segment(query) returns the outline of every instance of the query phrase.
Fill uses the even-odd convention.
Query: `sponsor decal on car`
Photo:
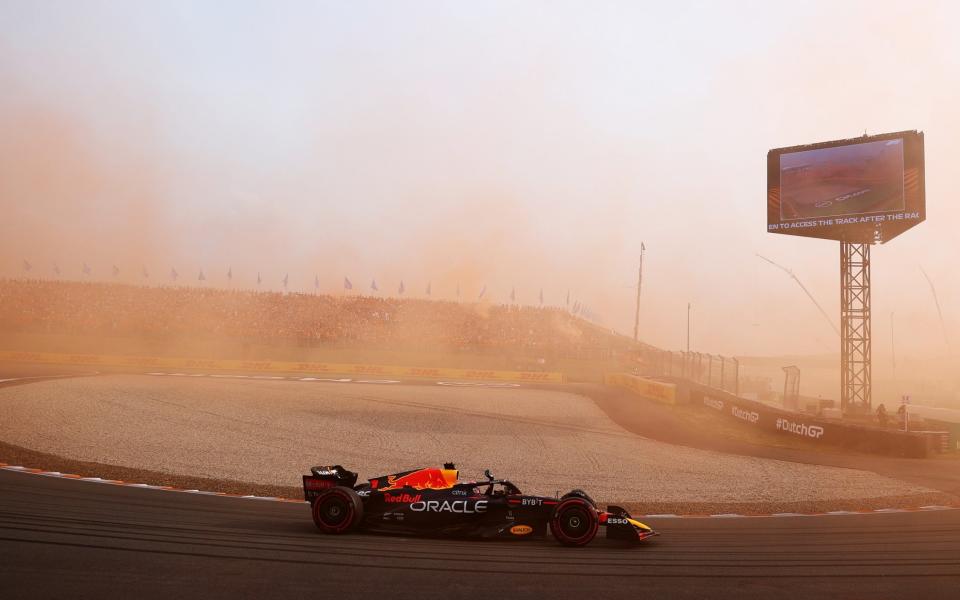
[[[330,488],[334,487],[335,482],[329,480],[313,479],[305,479],[304,482],[305,488],[308,490],[321,490]]]
[[[757,412],[744,410],[736,406],[731,406],[731,414],[735,417],[746,421],[752,423],[757,423],[759,419],[759,415]]]
[[[625,518],[619,517],[608,517],[606,521],[608,525],[629,525],[629,520]]]
[[[703,404],[707,406],[715,409],[722,412],[724,405],[724,401],[709,397],[704,397]]]
[[[386,477],[386,486],[380,489],[384,491],[399,489],[407,487],[419,490],[428,489],[450,489],[457,483],[457,471],[453,469],[441,469],[425,468],[398,475],[390,475]],[[378,480],[371,480],[371,487],[377,487]]]
[[[540,506],[543,504],[543,500],[540,498],[523,498],[521,501],[521,506]]]
[[[422,495],[420,494],[409,494],[403,493],[401,494],[384,494],[383,497],[386,503],[415,503],[421,501]]]
[[[818,439],[822,437],[824,433],[824,428],[820,426],[796,422],[783,418],[778,418],[776,422],[776,429],[795,434],[804,437]]]
[[[509,529],[511,534],[519,536],[527,535],[533,532],[533,528],[527,525],[515,525]]]
[[[443,512],[465,514],[484,513],[487,509],[487,500],[472,501],[466,500],[442,501],[430,500],[414,502],[409,505],[410,510],[416,512]]]

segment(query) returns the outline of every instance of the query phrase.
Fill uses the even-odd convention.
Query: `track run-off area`
[[[585,549],[559,547],[551,538],[498,542],[363,535],[323,536],[314,529],[307,504],[157,489],[5,467],[0,472],[0,598],[70,598],[203,596],[209,598],[320,597],[367,593],[463,598],[489,594],[504,597],[701,598],[706,597],[769,598],[789,589],[791,594],[833,598],[954,597],[960,583],[960,510],[878,511],[860,515],[841,511],[819,516],[784,515],[752,518],[721,514],[708,518],[643,517],[662,535],[632,547],[598,538]],[[26,371],[0,374],[5,386],[33,385],[57,375],[81,375],[90,373],[38,373]]]

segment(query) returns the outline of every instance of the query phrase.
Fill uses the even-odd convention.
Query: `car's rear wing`
[[[305,500],[312,502],[322,491],[336,486],[353,487],[357,480],[358,474],[348,470],[340,465],[335,465],[331,466],[316,466],[311,468],[311,475],[303,475],[303,485]]]

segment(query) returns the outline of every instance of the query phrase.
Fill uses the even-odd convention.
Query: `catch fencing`
[[[655,377],[668,377],[686,380],[709,387],[739,395],[740,391],[740,364],[737,358],[698,352],[669,351],[647,346],[640,350],[638,358],[638,374]]]

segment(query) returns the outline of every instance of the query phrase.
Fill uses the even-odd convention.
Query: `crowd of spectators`
[[[512,350],[541,355],[575,355],[624,343],[623,338],[579,318],[562,309],[407,298],[269,292],[174,286],[147,287],[113,283],[10,279],[0,281],[0,331],[9,331],[167,338],[231,338],[268,343],[437,349],[447,348],[467,351]]]

